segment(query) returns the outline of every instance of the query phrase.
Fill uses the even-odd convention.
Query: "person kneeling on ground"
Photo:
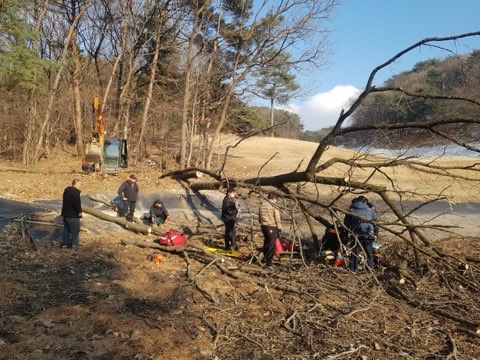
[[[339,221],[335,225],[331,225],[325,229],[324,235],[321,241],[321,249],[324,251],[331,251],[335,253],[340,251],[342,251],[342,245],[346,245],[348,241],[348,237],[346,235],[345,230],[343,226]]]
[[[236,242],[236,231],[235,227],[237,219],[237,216],[239,211],[235,202],[235,188],[229,187],[227,191],[227,194],[224,198],[222,204],[222,211],[221,218],[225,225],[225,235],[224,233],[225,250],[237,249]]]
[[[150,209],[149,213],[145,215],[146,220],[149,221],[150,226],[151,225],[155,225],[155,224],[159,226],[164,223],[165,223],[169,215],[168,211],[161,200],[157,199],[150,208]]]
[[[72,182],[72,186],[65,188],[63,195],[63,200],[61,214],[63,218],[64,229],[63,232],[61,248],[63,249],[70,248],[76,248],[79,246],[80,218],[82,218],[82,211],[80,194],[81,180],[75,178]]]
[[[281,222],[280,213],[278,209],[273,206],[277,201],[277,195],[271,191],[268,195],[268,199],[261,204],[259,212],[259,219],[261,227],[261,230],[264,236],[264,245],[263,250],[265,263],[267,267],[271,266],[273,261],[276,239],[280,236],[281,228]]]
[[[354,242],[351,254],[349,267],[353,270],[357,270],[360,251],[362,249],[365,253],[367,262],[367,266],[372,270],[375,266],[374,262],[372,244],[374,242],[375,238],[376,227],[373,222],[377,219],[377,213],[372,204],[368,202],[367,198],[363,196],[360,196],[352,200],[349,211],[353,215],[346,214],[344,221],[345,227],[350,231],[354,238]]]

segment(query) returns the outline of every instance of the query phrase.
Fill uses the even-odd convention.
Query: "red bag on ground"
[[[277,237],[276,240],[275,244],[274,253],[276,255],[282,252],[283,250],[283,248],[279,237]]]
[[[285,251],[292,251],[293,249],[293,244],[289,243],[285,241],[281,241],[280,244],[281,242],[282,250]]]
[[[172,230],[163,234],[159,239],[158,239],[154,241],[160,244],[160,245],[169,246],[180,246],[185,244],[187,240],[184,234],[173,230]]]

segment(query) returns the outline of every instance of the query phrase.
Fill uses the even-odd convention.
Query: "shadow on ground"
[[[202,359],[200,348],[207,348],[212,336],[207,332],[198,332],[201,320],[192,308],[191,287],[185,287],[185,274],[181,271],[156,267],[145,261],[145,254],[114,244],[101,245],[95,240],[89,241],[77,250],[61,250],[53,245],[48,251],[34,252],[29,241],[21,239],[16,224],[6,225],[0,236],[0,290],[3,295],[0,301],[0,359],[142,359],[165,358],[174,354],[179,358]]]

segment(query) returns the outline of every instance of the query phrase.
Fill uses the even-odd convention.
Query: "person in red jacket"
[[[80,193],[81,181],[80,179],[74,179],[71,186],[64,189],[61,215],[63,219],[64,228],[63,232],[61,248],[63,249],[70,248],[75,248],[79,246],[80,220],[82,217],[82,213]]]

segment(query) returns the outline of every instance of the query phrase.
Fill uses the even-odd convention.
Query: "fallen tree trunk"
[[[19,173],[34,174],[47,175],[51,175],[52,173],[47,171],[35,170],[28,168],[22,168],[4,167],[0,167],[0,172],[10,172]],[[78,172],[78,171],[71,173],[73,172],[63,172],[59,171],[61,172],[55,172],[55,174],[83,174],[82,172]]]
[[[471,262],[480,263],[480,258],[471,256],[467,256],[465,259],[467,260],[465,261]]]
[[[222,187],[222,183],[218,182],[196,182],[198,183],[194,183],[190,184],[190,188],[194,191],[209,190],[218,190]]]
[[[89,199],[95,202],[97,202],[103,204],[108,207],[114,210],[117,208],[112,204],[108,202],[101,199],[96,198],[92,196],[89,196]]]
[[[161,230],[153,229],[147,225],[134,223],[130,222],[123,218],[111,216],[100,211],[96,209],[82,205],[82,210],[83,212],[98,218],[102,220],[112,222],[122,226],[123,227],[128,230],[147,235],[151,234],[162,235]]]

